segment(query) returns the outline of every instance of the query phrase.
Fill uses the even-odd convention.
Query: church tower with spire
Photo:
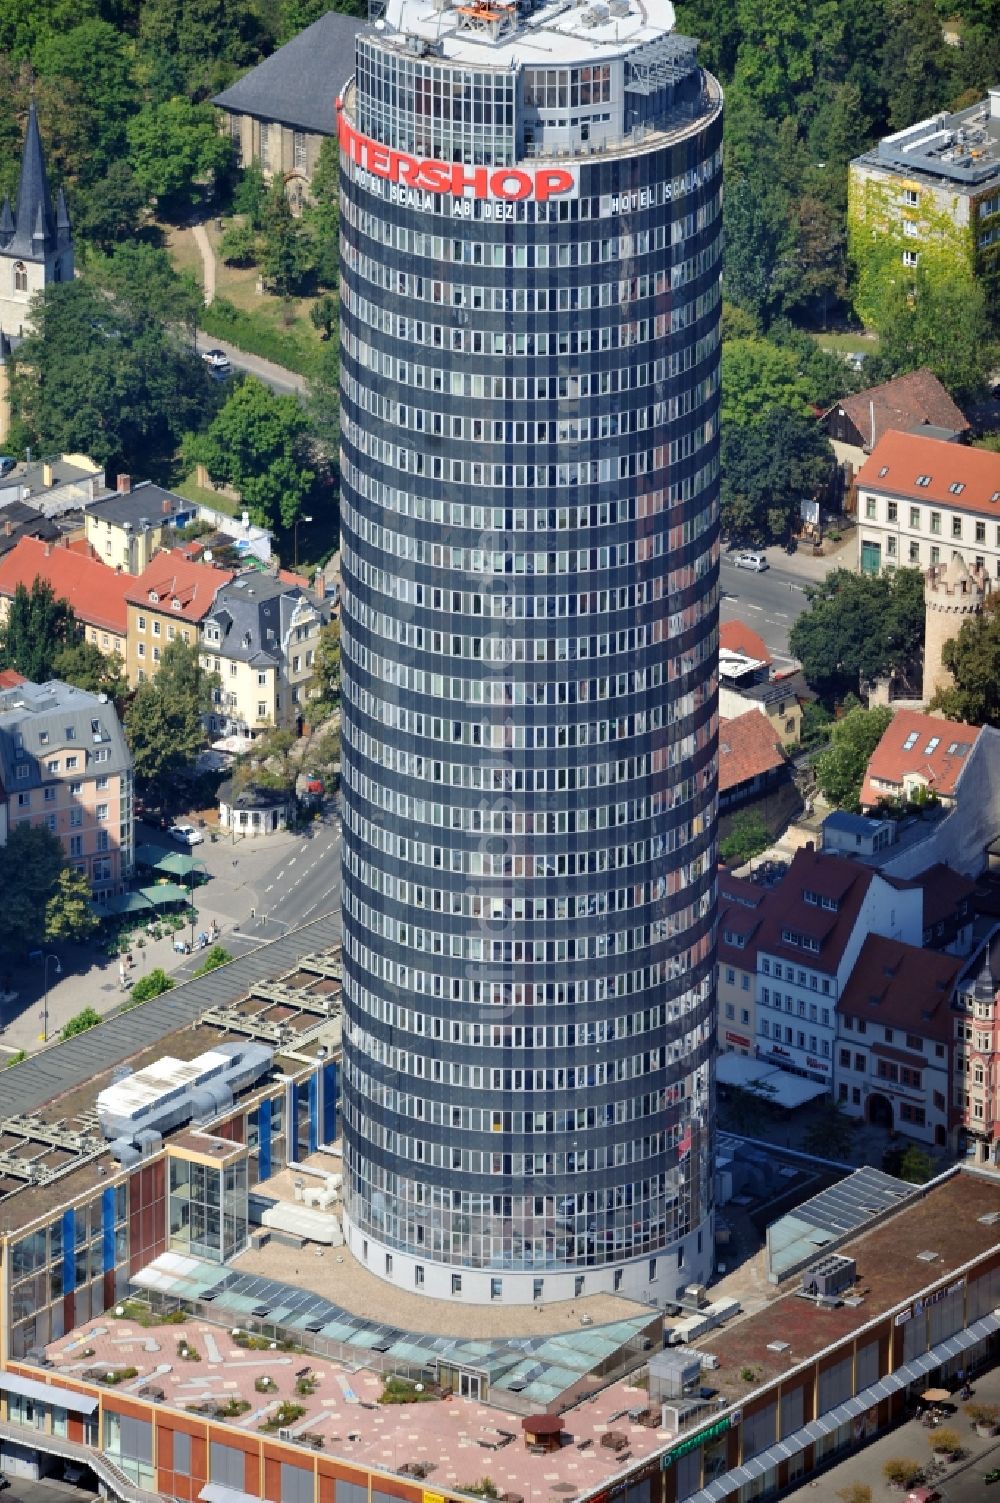
[[[60,188],[54,208],[50,192],[34,101],[30,103],[15,211],[6,198],[0,208],[0,332],[9,338],[15,338],[27,332],[30,320],[29,306],[33,295],[52,283],[71,280],[74,273],[74,252],[69,218],[63,193]]]

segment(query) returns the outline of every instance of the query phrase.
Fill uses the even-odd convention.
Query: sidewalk
[[[891,1492],[882,1475],[883,1464],[891,1458],[911,1459],[922,1464],[931,1460],[930,1441],[934,1433],[911,1420],[883,1435],[786,1496],[793,1498],[808,1498],[811,1503],[842,1503],[840,1492],[852,1483],[869,1484],[874,1500],[900,1498],[901,1494]],[[933,1486],[940,1491],[946,1503],[959,1503],[989,1495],[982,1481],[985,1472],[1000,1464],[1000,1437],[982,1438],[971,1428],[965,1413],[965,1405],[956,1400],[956,1412],[946,1423],[962,1437],[963,1454],[958,1462],[946,1466],[933,1477]],[[973,1381],[973,1402],[1000,1403],[1000,1369],[994,1368]]]
[[[206,230],[203,223],[197,222],[191,225],[193,238],[202,258],[204,301],[208,306],[214,301],[216,290],[216,259]]]

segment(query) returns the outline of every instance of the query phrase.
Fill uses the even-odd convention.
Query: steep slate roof
[[[117,573],[99,560],[34,538],[22,537],[13,550],[0,560],[0,595],[12,598],[19,584],[30,590],[35,578],[41,578],[50,584],[56,597],[68,600],[78,620],[121,636],[125,636],[127,623],[126,594],[132,578]]]
[[[923,894],[923,926],[925,934],[937,924],[968,915],[971,908],[971,900],[978,885],[972,880],[943,863],[939,862],[913,878],[913,885],[921,887]]]
[[[134,578],[125,576],[125,599],[135,607],[145,607],[195,623],[200,623],[212,608],[217,592],[234,577],[232,571],[190,561],[177,550],[165,550],[156,554],[141,574]]]
[[[779,739],[765,716],[754,708],[737,717],[720,723],[719,740],[719,792],[724,793],[762,774],[785,765],[785,760]]]
[[[857,485],[907,500],[936,503],[1000,520],[1000,454],[977,448],[893,430],[883,436],[858,472]],[[957,493],[950,489],[956,484],[963,488]],[[918,485],[918,477],[928,483]]]
[[[218,626],[221,640],[216,644],[206,635],[204,641],[206,648],[232,659],[260,667],[277,666],[284,656],[284,644],[297,614],[305,604],[309,614],[322,613],[321,608],[303,591],[271,576],[253,572],[241,575],[218,592],[214,609],[203,625],[207,628]]]
[[[893,797],[893,790],[902,790],[904,776],[914,774],[923,778],[934,792],[943,797],[951,797],[981,728],[916,711],[904,709],[897,711],[869,760],[859,798],[863,808],[875,807],[880,800]],[[879,782],[891,784],[891,788],[878,787]]]
[[[335,100],[355,71],[355,38],[369,23],[365,20],[331,11],[326,13],[243,77],[214,98],[211,103],[234,114],[245,114],[311,133],[333,136],[336,130]]]
[[[806,960],[811,969],[835,975],[855,925],[863,901],[876,874],[869,868],[846,857],[817,851],[807,847],[796,851],[787,873],[771,892],[758,942],[758,949],[801,964]],[[790,945],[781,937],[786,929],[818,941],[818,952]],[[821,901],[807,901],[807,894]]]
[[[68,236],[69,224],[64,198],[60,189],[57,212],[53,210],[36,111],[33,100],[29,107],[27,127],[23,151],[15,217],[11,217],[9,205],[6,200],[0,213],[0,241],[12,235],[3,248],[7,254],[30,260],[43,260],[46,254],[56,243],[60,229]]]
[[[828,412],[836,409],[844,412],[864,438],[865,445],[872,444],[872,406],[874,410],[875,444],[889,429],[908,430],[928,424],[953,432],[966,432],[970,426],[941,383],[928,369],[923,368],[880,385],[841,399]]]
[[[761,636],[744,623],[735,619],[720,623],[719,632],[719,647],[765,663],[770,666],[773,660],[771,655]]]
[[[838,1013],[867,1019],[941,1041],[950,1039],[952,1031],[950,1001],[954,984],[965,962],[963,958],[929,950],[873,934],[865,939],[849,979],[837,1004]]]

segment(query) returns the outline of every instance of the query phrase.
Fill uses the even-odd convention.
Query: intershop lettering
[[[390,200],[422,207],[425,195],[446,195],[459,200],[498,200],[502,205],[528,199],[544,203],[553,198],[576,197],[578,192],[578,178],[576,172],[566,167],[541,167],[530,170],[508,167],[471,166],[419,158],[375,142],[355,131],[341,110],[338,115],[338,138],[340,147],[366,178],[366,185],[381,191],[384,184]]]

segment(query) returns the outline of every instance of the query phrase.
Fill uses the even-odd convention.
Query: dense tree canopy
[[[225,404],[206,432],[190,439],[186,447],[190,460],[205,464],[213,482],[235,486],[256,523],[278,529],[291,528],[314,484],[314,472],[308,467],[305,449],[306,413],[294,395],[279,395],[254,378],[235,384]]]
[[[104,466],[158,479],[168,479],[181,435],[214,408],[216,390],[194,349],[192,336],[176,324],[163,323],[144,302],[123,292],[104,291],[90,279],[49,285],[32,303],[33,332],[17,349],[13,392],[16,412],[42,452],[87,453]]]
[[[859,794],[867,764],[892,719],[892,709],[882,706],[870,710],[858,705],[832,726],[829,745],[816,760],[817,783],[824,794],[835,806],[856,812],[860,809]]]
[[[16,588],[7,618],[0,626],[0,668],[12,668],[33,682],[42,683],[56,676],[55,666],[62,654],[76,643],[78,629],[73,610],[67,601],[55,596],[51,586],[37,577],[29,589],[20,583]]]
[[[89,889],[85,876],[69,867],[60,839],[44,826],[21,821],[10,829],[6,844],[0,848],[0,891],[4,896],[4,917],[0,932],[0,947],[12,952],[22,951],[45,940],[84,939],[94,927],[94,918],[89,899]]]
[[[139,684],[125,713],[124,729],[132,753],[136,781],[145,788],[163,787],[169,780],[193,762],[206,741],[203,718],[211,709],[218,677],[201,667],[196,647],[175,638],[164,650],[159,670],[154,678]]]
[[[807,588],[809,607],[794,623],[789,636],[790,651],[801,660],[807,680],[822,697],[832,701],[858,689],[860,679],[872,679],[895,670],[906,681],[916,681],[923,640],[924,614],[922,574],[916,569],[902,569],[876,576],[855,574],[842,568],[832,571],[821,584]]]

